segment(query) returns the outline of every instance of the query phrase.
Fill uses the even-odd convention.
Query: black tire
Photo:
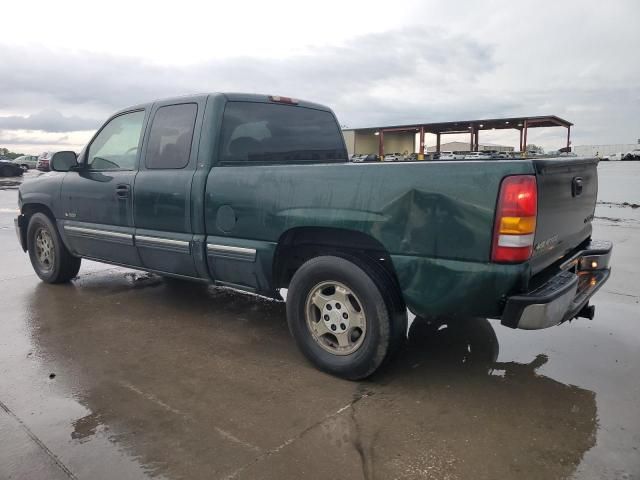
[[[296,271],[290,283],[287,296],[287,319],[290,331],[302,353],[320,370],[350,380],[364,379],[374,373],[383,362],[392,349],[396,335],[394,326],[395,314],[383,295],[396,286],[387,284],[387,279],[376,274],[374,270],[362,264],[358,265],[349,259],[333,256],[320,256],[307,261]],[[324,282],[339,282],[348,288],[358,298],[366,320],[366,330],[358,348],[351,353],[341,355],[332,353],[323,348],[314,337],[307,323],[307,299],[317,286]]]
[[[29,170],[29,169],[28,165],[24,164],[20,165],[20,167],[21,167],[24,172],[25,170],[25,172]]]
[[[77,275],[81,264],[81,259],[72,255],[67,249],[63,243],[56,227],[49,217],[42,213],[36,213],[31,216],[27,230],[27,245],[30,259],[33,267],[37,275],[46,283],[66,283]],[[42,238],[48,238],[51,245],[47,250],[53,253],[48,262],[41,260],[39,253],[37,242],[37,236],[42,232]]]

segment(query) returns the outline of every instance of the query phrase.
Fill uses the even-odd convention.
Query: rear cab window
[[[180,169],[186,167],[189,161],[197,112],[197,103],[187,103],[160,107],[156,112],[153,119],[149,137],[145,160],[145,164],[148,169]]]
[[[334,163],[347,162],[348,157],[341,132],[333,114],[327,111],[307,107],[253,102],[228,102],[225,108],[222,127],[219,157],[221,165],[258,164]]]

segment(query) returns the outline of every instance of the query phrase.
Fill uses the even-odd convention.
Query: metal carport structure
[[[436,153],[440,153],[441,136],[449,134],[469,134],[470,138],[469,145],[469,151],[478,151],[479,139],[479,132],[483,130],[495,130],[514,129],[520,131],[519,151],[524,151],[527,143],[527,133],[530,128],[553,127],[563,127],[567,129],[566,151],[570,148],[570,138],[572,123],[555,115],[548,115],[544,116],[534,116],[512,117],[444,122],[411,124],[351,129],[344,129],[354,131],[354,143],[357,132],[372,132],[378,136],[378,152],[379,156],[384,156],[384,139],[385,133],[398,132],[403,132],[419,134],[419,149],[418,153],[422,159],[425,152],[425,133],[436,134]]]

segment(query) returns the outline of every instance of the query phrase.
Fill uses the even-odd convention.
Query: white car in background
[[[480,152],[469,152],[465,154],[464,159],[467,160],[488,160],[492,159],[492,158],[491,154],[484,152],[478,151]]]
[[[382,161],[387,162],[404,161],[404,157],[402,154],[398,153],[392,153],[388,154],[385,154]]]
[[[438,159],[441,160],[461,160],[465,158],[465,155],[458,152],[448,151],[441,151],[439,156]]]
[[[612,161],[619,161],[623,159],[625,155],[621,152],[617,152],[612,154],[606,155],[602,157],[603,160]]]
[[[23,155],[13,160],[13,163],[18,164],[25,171],[29,169],[35,169],[37,165],[38,156],[32,155]]]

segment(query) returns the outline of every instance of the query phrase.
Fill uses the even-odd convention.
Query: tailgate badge
[[[534,251],[538,252],[551,249],[555,247],[559,240],[558,235],[555,235],[551,237],[550,238],[540,242],[534,246]]]
[[[582,177],[574,177],[572,180],[572,196],[575,197],[581,195],[583,190],[583,181]]]

